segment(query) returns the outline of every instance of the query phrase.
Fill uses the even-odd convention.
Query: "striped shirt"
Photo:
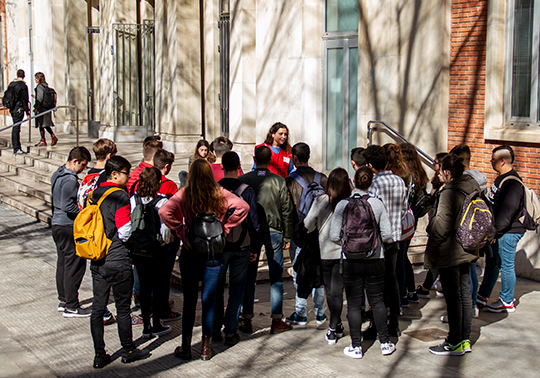
[[[394,241],[399,241],[401,238],[402,229],[401,224],[402,216],[406,210],[406,202],[405,202],[407,190],[403,179],[389,171],[380,171],[373,179],[371,187],[369,189],[369,193],[382,201],[388,212]]]

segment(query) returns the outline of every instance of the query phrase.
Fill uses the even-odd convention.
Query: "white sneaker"
[[[343,353],[347,356],[356,359],[361,359],[363,356],[362,349],[363,348],[359,346],[355,347],[354,348],[351,344],[350,346],[344,348]]]
[[[473,306],[473,318],[479,318],[479,310],[477,306]]]
[[[388,342],[386,343],[382,343],[381,346],[381,351],[383,355],[391,355],[396,349],[395,344],[391,343],[392,342]]]
[[[447,323],[448,323],[448,316],[446,315],[442,316],[441,316],[440,320],[442,321],[440,322]]]

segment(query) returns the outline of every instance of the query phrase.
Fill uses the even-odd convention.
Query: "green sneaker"
[[[466,339],[461,342],[462,348],[465,353],[469,353],[472,352],[470,341],[471,340]]]
[[[465,354],[465,352],[463,348],[463,342],[461,342],[456,345],[452,345],[450,344],[445,340],[442,344],[435,346],[429,348],[429,351],[433,354],[437,355],[452,356],[461,356]]]

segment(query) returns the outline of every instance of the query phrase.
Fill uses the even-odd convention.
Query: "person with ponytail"
[[[214,177],[211,166],[206,159],[196,159],[191,166],[187,178],[187,185],[179,190],[160,210],[159,214],[163,222],[182,239],[183,244],[180,256],[180,271],[182,280],[184,296],[182,326],[182,345],[175,350],[175,356],[185,360],[191,360],[191,341],[197,307],[199,282],[202,281],[202,332],[203,340],[201,354],[201,360],[208,360],[212,357],[211,338],[213,327],[217,286],[222,267],[223,253],[217,253],[210,258],[189,249],[186,244],[187,231],[198,214],[213,213],[219,218],[222,224],[225,236],[229,233],[231,229],[240,224],[248,215],[249,205],[236,195],[219,186]]]
[[[395,346],[389,339],[386,307],[384,302],[385,268],[384,258],[385,254],[383,243],[390,243],[393,241],[391,224],[385,207],[382,201],[370,195],[368,191],[372,183],[373,173],[370,167],[364,165],[356,171],[354,179],[355,187],[350,196],[367,196],[367,202],[371,209],[374,220],[378,229],[378,235],[381,239],[382,243],[378,243],[378,258],[366,259],[348,259],[342,252],[342,277],[347,299],[349,329],[350,327],[351,345],[344,348],[343,352],[346,356],[357,359],[362,358],[363,354],[361,343],[362,339],[362,307],[364,300],[364,288],[373,313],[373,318],[379,339],[382,355],[390,355],[396,350]],[[339,202],[335,209],[330,228],[330,239],[335,242],[339,242],[341,238],[342,225],[347,221],[344,216],[346,206],[353,206],[347,198]]]

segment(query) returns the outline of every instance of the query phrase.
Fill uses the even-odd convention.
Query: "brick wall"
[[[516,156],[515,167],[528,186],[540,194],[540,144],[489,140],[484,139],[485,64],[486,52],[487,12],[488,0],[473,1],[469,0],[453,0],[451,12],[451,55],[449,95],[448,149],[458,144],[465,143],[471,147],[472,153],[472,160],[471,165],[484,173],[488,178],[488,186],[492,183],[496,176],[490,164],[491,152],[494,147],[501,144],[510,144],[514,149]]]

